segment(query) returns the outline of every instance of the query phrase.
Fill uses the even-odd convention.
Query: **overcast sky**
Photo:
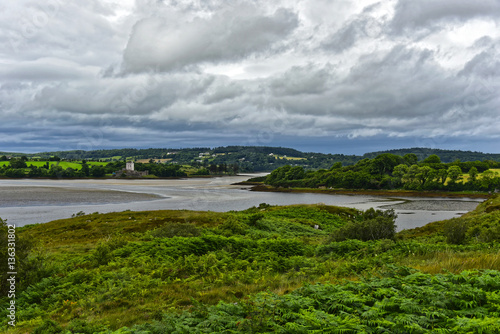
[[[0,151],[35,152],[53,150],[166,147],[175,148],[199,146],[256,145],[291,147],[306,151],[356,154],[392,148],[417,147],[470,150],[499,153],[500,125],[500,0],[418,0],[370,1],[298,0],[256,1],[218,0],[125,1],[121,0],[47,1],[5,0],[0,5]]]

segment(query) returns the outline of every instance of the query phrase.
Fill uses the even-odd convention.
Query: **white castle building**
[[[126,167],[123,169],[114,173],[114,177],[141,177],[146,176],[150,173],[147,171],[135,171],[135,165],[133,161],[127,161],[126,163]]]

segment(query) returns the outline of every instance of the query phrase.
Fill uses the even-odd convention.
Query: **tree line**
[[[64,168],[57,163],[52,164],[47,161],[44,165],[40,166],[31,165],[27,165],[27,159],[17,158],[9,159],[9,163],[0,168],[0,176],[11,178],[38,178],[42,177],[51,178],[78,178],[93,177],[97,178],[112,174],[117,171],[124,169],[126,162],[122,161],[112,162],[105,165],[90,165],[87,161],[83,160],[80,164],[80,169],[70,167]],[[188,175],[181,170],[181,166],[177,165],[173,165],[150,163],[145,164],[139,163],[135,163],[135,169],[139,171],[149,170],[149,174],[159,177],[184,177]]]
[[[363,158],[367,158],[372,159],[379,155],[384,153],[388,153],[396,155],[403,156],[411,153],[416,155],[419,160],[423,160],[432,155],[438,155],[442,162],[453,162],[457,160],[466,161],[480,161],[491,160],[499,162],[500,160],[500,154],[496,154],[477,152],[473,151],[451,150],[435,149],[431,148],[415,147],[417,148],[399,149],[395,149],[391,150],[367,153],[363,155]]]
[[[366,158],[351,166],[344,166],[339,162],[335,163],[327,170],[307,171],[299,166],[286,166],[278,168],[266,177],[265,183],[277,187],[339,188],[352,189],[397,189],[420,190],[470,191],[492,191],[500,187],[500,177],[490,168],[500,168],[500,163],[493,161],[478,161],[443,163],[437,155],[432,155],[419,162],[416,154],[407,154],[403,157],[388,153],[383,153],[372,159]]]

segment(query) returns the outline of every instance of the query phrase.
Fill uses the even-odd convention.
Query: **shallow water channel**
[[[40,179],[0,180],[0,217],[19,226],[37,223],[43,223],[62,218],[67,218],[80,211],[87,213],[99,212],[104,213],[109,212],[174,209],[224,211],[241,210],[264,203],[275,205],[325,203],[323,204],[351,207],[365,210],[371,207],[382,209],[394,208],[398,214],[397,224],[399,230],[422,226],[430,222],[455,217],[474,209],[482,200],[463,198],[412,198],[359,195],[339,195],[295,193],[253,192],[246,186],[230,185],[257,175],[242,175],[229,177],[190,179],[140,179],[128,180],[120,179],[98,180],[46,180]]]

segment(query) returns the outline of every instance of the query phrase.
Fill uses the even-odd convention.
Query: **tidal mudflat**
[[[382,209],[395,209],[399,216],[396,222],[399,230],[422,226],[430,222],[454,217],[474,209],[483,199],[407,198],[361,195],[349,195],[309,193],[285,193],[249,191],[250,186],[233,185],[256,175],[240,175],[242,176],[190,179],[145,179],[129,180],[123,179],[87,180],[44,180],[40,179],[0,180],[0,217],[19,226],[37,223],[43,223],[58,219],[67,218],[80,211],[87,213],[98,212],[104,213],[109,212],[179,209],[202,211],[220,211],[242,210],[264,203],[275,205],[306,204],[323,203],[329,205],[345,206],[365,210],[371,207]]]

